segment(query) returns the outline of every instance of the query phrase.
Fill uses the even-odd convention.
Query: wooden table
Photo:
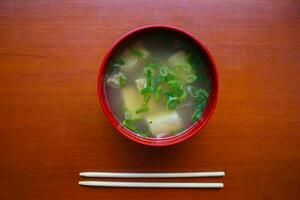
[[[128,1],[111,0],[106,1],[19,1],[1,0],[0,6],[0,199],[57,199],[228,199],[232,200],[247,199],[300,199],[300,15],[300,2],[295,0],[277,1],[266,0],[242,1]],[[116,39],[126,32],[139,26],[154,23],[174,25],[191,32],[207,44],[216,60],[220,76],[221,91],[217,109],[212,119],[202,132],[188,141],[178,145],[166,148],[152,148],[138,145],[119,135],[108,122],[99,108],[97,96],[97,72],[103,55]],[[99,171],[157,172],[180,171],[202,171],[225,170],[227,174],[223,180],[226,188],[219,190],[141,189],[90,188],[77,186],[80,171]],[[195,179],[199,181],[217,181],[220,179]]]

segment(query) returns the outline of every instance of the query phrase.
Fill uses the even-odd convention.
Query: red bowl
[[[117,129],[119,133],[125,136],[131,140],[144,145],[160,147],[158,146],[167,146],[179,143],[191,137],[199,132],[206,125],[208,121],[211,117],[215,109],[219,92],[219,79],[215,63],[207,47],[197,38],[191,34],[179,28],[171,26],[165,25],[150,25],[137,28],[125,34],[115,42],[105,55],[100,66],[98,78],[98,95],[100,104],[105,115],[111,124]],[[200,119],[185,131],[178,135],[173,136],[164,138],[143,138],[133,133],[129,130],[124,127],[114,116],[110,108],[106,98],[106,94],[104,80],[106,68],[109,66],[109,63],[114,54],[123,44],[141,34],[147,33],[152,31],[156,31],[161,30],[173,32],[181,35],[192,40],[200,49],[204,55],[205,55],[209,65],[208,70],[211,83],[211,92],[208,101],[208,103]]]

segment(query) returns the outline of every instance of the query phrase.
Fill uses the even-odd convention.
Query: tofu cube
[[[162,113],[158,112],[155,114],[150,114],[145,117],[147,122],[148,122],[149,128],[149,129],[154,136],[158,135],[168,133],[172,131],[177,130],[181,128],[183,128],[183,124],[177,112],[175,111],[171,111],[173,112],[168,112]]]
[[[122,53],[121,53],[120,57],[124,60],[125,64],[125,65],[122,66],[122,70],[126,73],[132,72],[132,70],[133,70],[141,64],[141,58],[139,58],[131,52],[131,49],[135,49],[143,53],[144,57],[144,58],[148,57],[150,53],[144,48],[140,42],[139,42],[135,44],[127,50],[126,50]]]
[[[124,106],[131,111],[132,117],[133,118],[138,118],[142,116],[142,114],[135,114],[135,111],[141,107],[142,103],[142,98],[137,89],[138,88],[132,87],[126,87],[122,89],[122,95],[124,102]]]

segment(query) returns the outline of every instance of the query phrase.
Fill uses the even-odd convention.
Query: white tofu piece
[[[162,108],[156,101],[154,98],[154,96],[152,96],[148,104],[149,108],[149,112],[139,113],[141,114],[135,114],[135,112],[136,110],[141,108],[143,104],[143,98],[138,89],[134,87],[124,87],[126,88],[122,88],[122,95],[124,102],[124,106],[131,111],[132,117],[135,118],[141,118],[150,113],[158,113]]]
[[[121,72],[119,72],[111,75],[107,78],[107,82],[111,87],[116,88],[120,88],[120,82],[119,80],[122,76],[126,81],[126,79],[125,75]]]
[[[142,45],[140,42],[137,42],[137,43],[133,45],[127,50],[126,50],[122,53],[121,53],[120,57],[124,60],[125,64],[125,65],[122,66],[122,70],[127,73],[131,72],[133,70],[137,67],[138,67],[141,62],[141,58],[139,58],[132,53],[131,50],[131,49],[135,49],[143,53],[144,54],[144,58],[148,57],[150,54]]]
[[[142,112],[141,114],[135,114],[135,111],[141,107],[142,103],[142,99],[141,95],[140,95],[138,90],[134,87],[126,87],[122,89],[122,95],[124,102],[124,106],[131,111],[132,117],[134,118],[138,118],[142,116]]]
[[[132,44],[132,47],[130,48],[135,49],[143,53],[144,54],[144,58],[148,57],[150,55],[149,51],[148,51],[144,48],[142,43],[139,41],[140,42],[136,42],[133,46]]]
[[[150,113],[154,113],[164,108],[159,105],[159,102],[156,101],[154,95],[152,95],[148,105],[149,105],[149,112],[145,113],[146,114]],[[140,78],[135,80],[136,84],[136,86],[139,91],[146,87],[147,81],[145,78]]]
[[[186,52],[182,51],[180,51],[172,56],[168,59],[168,63],[172,66],[171,67],[181,66],[185,66],[183,68],[189,69],[188,71],[184,70],[181,70],[179,74],[180,79],[183,81],[184,84],[187,79],[189,74],[190,75],[195,74],[195,70],[193,68],[190,64],[188,60],[188,56]]]
[[[139,61],[137,57],[132,54],[129,50],[125,51],[119,56],[124,60],[125,64],[126,65],[123,65],[121,69],[125,72],[129,72],[137,66]]]
[[[189,65],[188,59],[188,55],[183,51],[179,51],[179,52],[175,54],[168,59],[168,62],[174,67],[178,65],[184,65],[188,64]]]
[[[159,135],[183,128],[183,124],[177,112],[175,111],[170,111],[172,112],[168,112],[162,113],[158,112],[155,114],[150,114],[145,117],[147,122],[148,122],[149,128],[149,129],[153,135]]]

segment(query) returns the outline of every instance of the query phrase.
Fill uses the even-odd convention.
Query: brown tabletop
[[[295,0],[277,1],[268,0],[242,1],[141,1],[118,0],[98,1],[19,1],[1,0],[0,5],[0,199],[137,199],[271,199],[300,199],[300,193],[300,2]],[[194,34],[208,46],[215,58],[220,76],[220,97],[215,114],[203,131],[191,139],[181,144],[165,148],[152,148],[138,145],[119,135],[108,122],[99,107],[97,95],[97,76],[99,65],[106,51],[116,39],[128,31],[139,26],[155,23],[173,25],[180,27]],[[226,171],[226,177],[222,179],[187,179],[191,181],[223,181],[226,188],[219,190],[92,188],[78,186],[77,181],[82,180],[77,174],[82,171],[161,172],[194,171],[220,171]]]

